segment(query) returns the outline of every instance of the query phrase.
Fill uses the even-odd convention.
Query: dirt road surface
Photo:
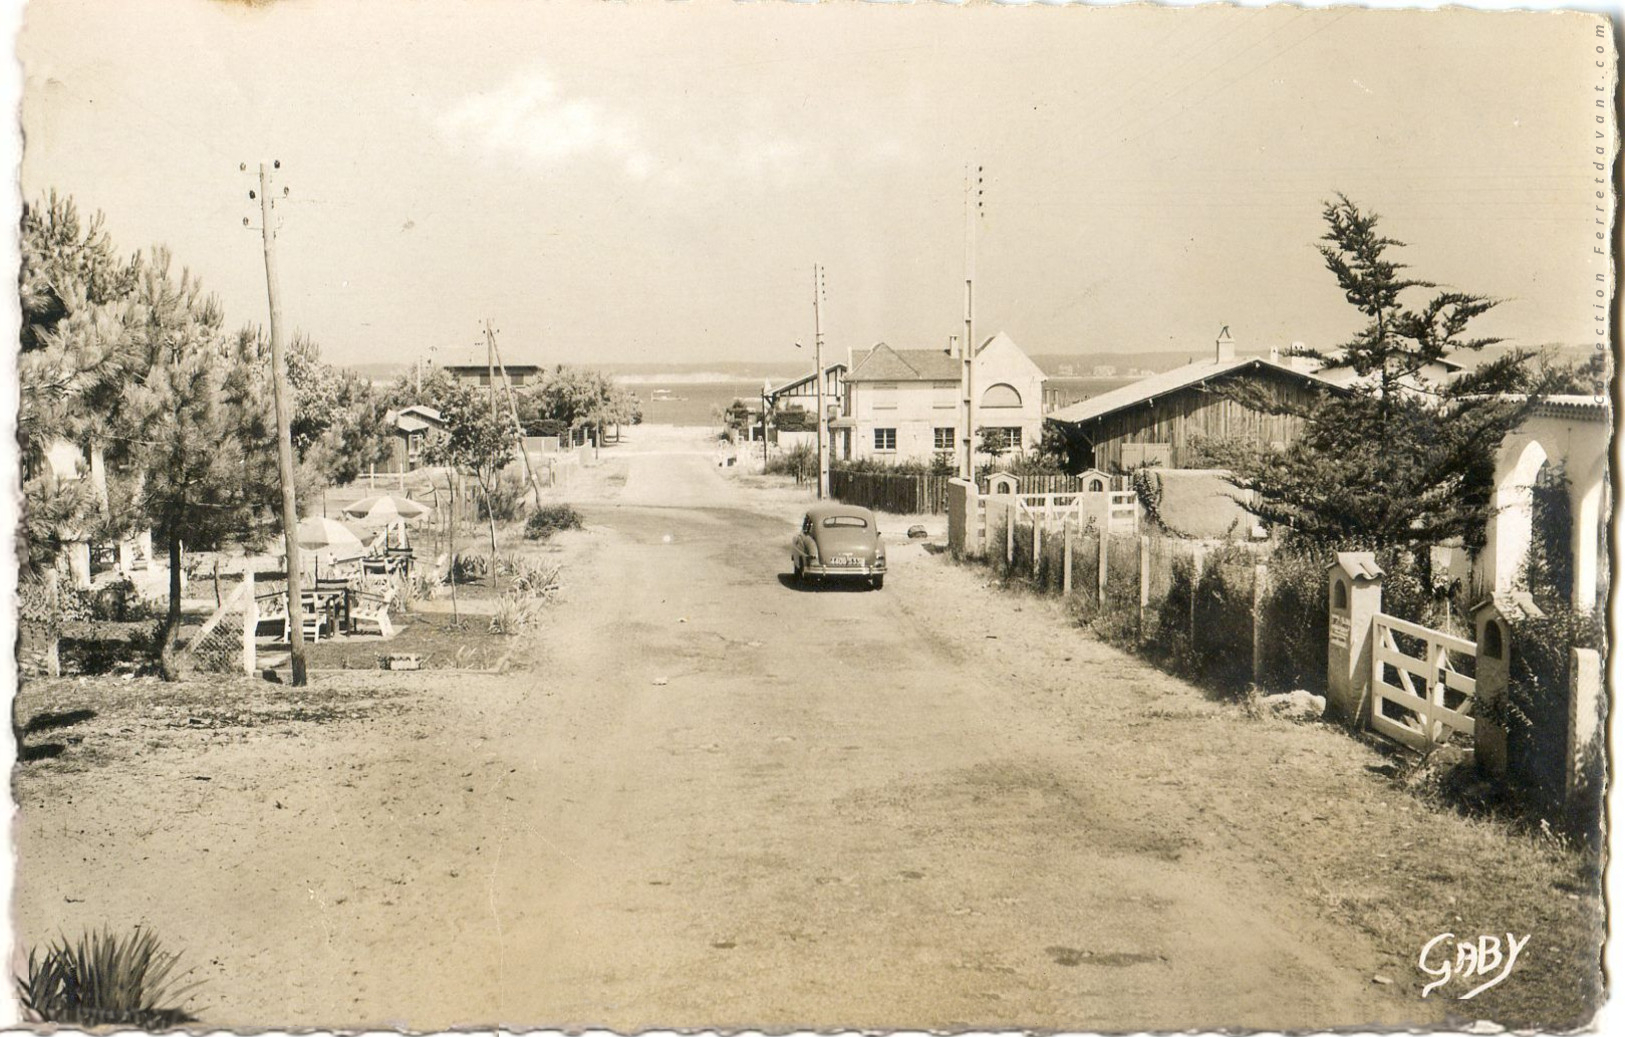
[[[1321,802],[1293,776],[1314,766],[1335,732],[1291,738],[1262,763],[1227,751],[1238,726],[1200,693],[983,586],[986,576],[895,536],[892,578],[882,592],[797,588],[785,574],[795,511],[724,479],[704,441],[650,432],[615,455],[626,479],[582,506],[589,529],[567,536],[566,594],[506,675],[322,674],[309,693],[351,710],[319,725],[287,709],[292,689],[263,685],[264,723],[248,732],[158,697],[90,723],[86,745],[156,728],[114,762],[75,767],[72,753],[19,775],[17,931],[24,942],[89,925],[150,924],[200,968],[204,1020],[219,1025],[448,1027],[461,1024],[642,1027],[1171,1029],[1198,1026],[1324,1027],[1437,1019],[1437,1002],[1419,1002],[1400,962],[1415,951],[1378,947],[1283,890]],[[1277,791],[1252,801],[1236,779],[1243,769]]]

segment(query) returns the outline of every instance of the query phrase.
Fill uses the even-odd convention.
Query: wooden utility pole
[[[981,210],[982,167],[967,167],[965,182],[965,250],[964,335],[961,351],[962,406],[964,418],[964,453],[962,478],[975,482],[975,420],[973,363],[976,350],[973,310],[974,296],[973,290],[977,220]]]
[[[828,496],[829,478],[829,462],[826,439],[827,433],[824,369],[822,361],[823,338],[821,305],[824,294],[824,282],[823,267],[814,265],[815,371],[817,417],[817,446],[818,476],[817,497],[822,500]]]
[[[516,431],[518,450],[529,482],[531,486],[536,507],[540,509],[542,505],[539,483],[530,464],[524,441],[524,430],[519,418],[514,390],[501,358],[491,320],[487,319],[485,330],[491,354],[501,378],[509,405],[510,412]]]
[[[271,194],[270,169],[263,161],[259,166],[261,217],[268,299],[274,399],[288,591],[288,633],[290,645],[291,682],[295,686],[305,686],[307,679],[302,630],[302,586],[293,451],[291,440],[291,398],[286,375],[275,251],[276,232]],[[279,170],[280,161],[274,163]]]

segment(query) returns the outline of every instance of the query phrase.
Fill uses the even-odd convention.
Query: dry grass
[[[1206,848],[1246,874],[1368,938],[1386,959],[1382,972],[1400,998],[1418,998],[1426,980],[1416,963],[1423,944],[1442,932],[1473,940],[1482,935],[1531,937],[1507,981],[1465,1003],[1440,1000],[1466,991],[1464,983],[1431,995],[1430,1005],[1448,1004],[1464,1021],[1489,1018],[1510,1028],[1568,1029],[1586,1024],[1602,1000],[1600,953],[1605,930],[1598,850],[1563,840],[1472,789],[1443,753],[1425,764],[1378,739],[1323,722],[1295,723],[1157,671],[1132,656],[1107,651],[1076,625],[1079,617],[1054,595],[1042,595],[1022,573],[1001,578],[997,569],[968,564],[940,569],[944,613],[933,620],[953,627],[972,596],[952,591],[966,578],[1005,590],[1006,613],[1020,612],[1025,628],[1018,643],[1004,624],[1000,652],[1065,654],[1053,663],[1057,709],[1084,725],[1095,765],[1141,776],[1149,787],[1174,789],[1180,804],[1161,821],[1170,834],[1208,833]],[[1142,697],[1120,698],[1096,693],[1129,682]],[[1074,654],[1093,663],[1077,671]]]

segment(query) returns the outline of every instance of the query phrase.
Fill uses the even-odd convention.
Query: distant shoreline
[[[620,384],[644,385],[651,384],[687,384],[750,383],[761,384],[764,380],[779,384],[790,379],[776,379],[771,376],[753,377],[746,375],[733,375],[722,372],[696,372],[665,374],[643,372],[627,374],[612,374],[612,380]]]

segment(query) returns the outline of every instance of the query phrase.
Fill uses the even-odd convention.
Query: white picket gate
[[[1371,729],[1419,751],[1447,741],[1453,732],[1473,738],[1475,724],[1471,713],[1477,690],[1475,678],[1457,670],[1452,654],[1475,658],[1475,643],[1379,612],[1373,618],[1371,653]],[[1405,653],[1395,635],[1410,637],[1423,643],[1420,656]],[[1389,668],[1396,674],[1394,680],[1388,680]]]

